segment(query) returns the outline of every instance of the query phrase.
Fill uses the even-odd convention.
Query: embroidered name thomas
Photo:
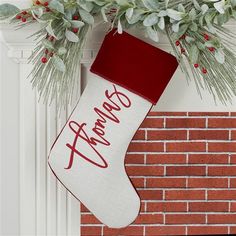
[[[105,129],[108,122],[111,122],[115,124],[119,124],[120,122],[119,116],[114,113],[120,111],[125,108],[126,109],[131,107],[131,101],[127,95],[122,92],[118,91],[116,86],[113,84],[113,92],[105,91],[105,100],[102,104],[102,108],[94,107],[94,111],[97,116],[98,117],[94,123],[92,130],[96,137],[89,137],[86,131],[86,127],[87,123],[85,122],[81,123],[81,124],[74,120],[69,121],[68,125],[71,130],[75,135],[74,140],[72,144],[66,143],[66,146],[71,150],[69,162],[67,167],[64,168],[68,170],[72,168],[75,155],[83,159],[91,164],[96,166],[100,168],[108,168],[108,163],[106,158],[102,156],[102,155],[97,148],[98,143],[99,144],[107,147],[111,145],[110,141],[106,137],[106,133]],[[101,161],[94,161],[94,158],[89,157],[84,153],[80,152],[78,144],[80,139],[80,145],[85,145],[86,143],[89,147],[99,159]]]

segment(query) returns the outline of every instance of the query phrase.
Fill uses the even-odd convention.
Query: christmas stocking
[[[118,34],[114,30],[106,35],[100,50],[91,68],[91,77],[79,101],[66,124],[59,135],[52,148],[49,157],[49,165],[56,176],[66,188],[90,210],[99,220],[108,226],[114,228],[125,227],[134,221],[140,211],[140,200],[127,175],[124,166],[124,160],[129,144],[138,128],[153,105],[156,104],[176,69],[178,64],[175,57],[126,33]]]

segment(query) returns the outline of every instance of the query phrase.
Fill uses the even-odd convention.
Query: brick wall
[[[175,113],[151,112],[139,129],[130,145],[126,159],[126,169],[142,200],[141,213],[135,222],[127,228],[117,230],[110,229],[100,223],[86,208],[82,206],[81,226],[82,236],[96,235],[100,236],[113,235],[126,236],[137,235],[141,236],[176,235],[221,234],[236,234],[236,113],[206,113],[181,112]]]

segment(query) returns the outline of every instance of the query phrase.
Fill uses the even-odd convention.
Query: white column
[[[66,111],[62,112],[61,117],[57,116],[55,104],[48,106],[38,102],[38,94],[31,88],[30,78],[26,78],[32,69],[32,65],[26,63],[28,57],[31,53],[34,46],[33,41],[25,40],[25,37],[33,33],[36,28],[27,28],[21,31],[14,31],[12,27],[1,24],[0,29],[1,37],[0,86],[0,115],[1,119],[0,126],[1,130],[0,135],[2,145],[0,151],[0,171],[1,175],[0,179],[1,183],[0,187],[1,203],[1,235],[44,235],[80,235],[80,203],[72,196],[67,191],[57,180],[48,167],[47,162],[48,153],[52,144],[66,121],[78,97],[75,98],[73,104],[67,107]]]

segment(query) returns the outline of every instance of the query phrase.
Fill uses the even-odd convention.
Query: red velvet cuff
[[[135,93],[141,96],[154,104],[156,104],[174,73],[178,66],[178,63],[175,57],[170,54],[151,45],[125,32],[121,34],[116,33],[116,30],[111,30],[106,36],[95,60],[91,67],[90,71]]]

